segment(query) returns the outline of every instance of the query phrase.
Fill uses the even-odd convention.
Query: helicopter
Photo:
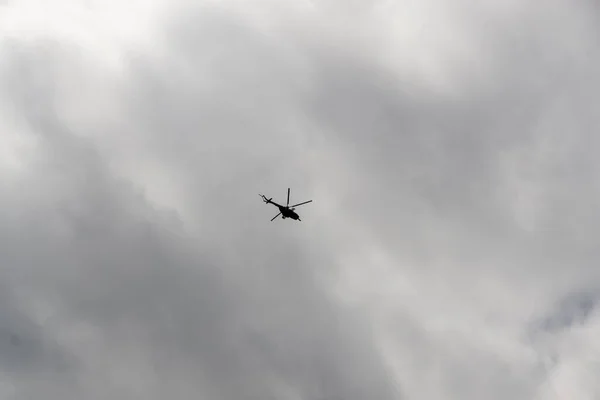
[[[307,201],[290,206],[289,207],[290,192],[290,188],[288,188],[287,201],[286,206],[280,205],[272,201],[272,197],[267,199],[264,195],[260,194],[263,200],[267,204],[272,204],[278,207],[280,212],[276,216],[271,219],[271,221],[275,220],[280,214],[283,219],[290,218],[296,220],[301,221],[299,215],[294,211],[295,207],[312,202],[312,200]]]

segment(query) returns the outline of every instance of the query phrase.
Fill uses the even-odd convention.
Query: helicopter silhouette
[[[294,211],[296,207],[308,203],[312,202],[312,200],[307,201],[290,206],[289,207],[290,192],[290,188],[288,188],[287,201],[286,206],[283,206],[272,201],[272,197],[267,199],[263,194],[259,194],[263,200],[267,204],[273,204],[279,208],[279,212],[276,216],[271,219],[271,221],[275,220],[280,214],[283,219],[290,218],[296,220],[301,221],[299,215]]]

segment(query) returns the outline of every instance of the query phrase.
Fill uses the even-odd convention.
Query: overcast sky
[[[458,0],[454,1],[110,0],[3,0],[0,11],[0,398],[13,399],[397,400],[592,399],[600,398],[600,163],[596,160],[600,145],[600,10],[593,0]],[[258,192],[284,203],[288,186],[294,203],[314,199],[298,209],[302,222],[272,219],[277,208],[261,203]]]

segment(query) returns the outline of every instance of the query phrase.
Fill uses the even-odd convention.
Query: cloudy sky
[[[600,397],[600,164],[596,158],[600,147],[600,10],[595,2],[582,0],[455,0],[384,1],[184,0],[5,0],[0,2],[0,392],[2,399],[48,399],[365,400],[596,399]],[[292,202],[314,201],[298,209],[303,221],[268,220],[278,212],[260,201],[259,192],[283,202],[290,186]]]

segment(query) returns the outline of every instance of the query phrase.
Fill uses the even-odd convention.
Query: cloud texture
[[[598,228],[600,191],[597,159],[599,40],[597,9],[592,2],[552,0],[543,7],[534,1],[382,2],[181,1],[163,2],[82,2],[63,0],[42,12],[38,1],[0,2],[0,262],[0,393],[3,398],[88,399],[172,398],[233,399],[524,399],[593,398],[600,395]],[[284,201],[289,186],[293,202],[315,199],[298,210],[303,222],[268,221],[277,211],[260,203],[257,192]]]

